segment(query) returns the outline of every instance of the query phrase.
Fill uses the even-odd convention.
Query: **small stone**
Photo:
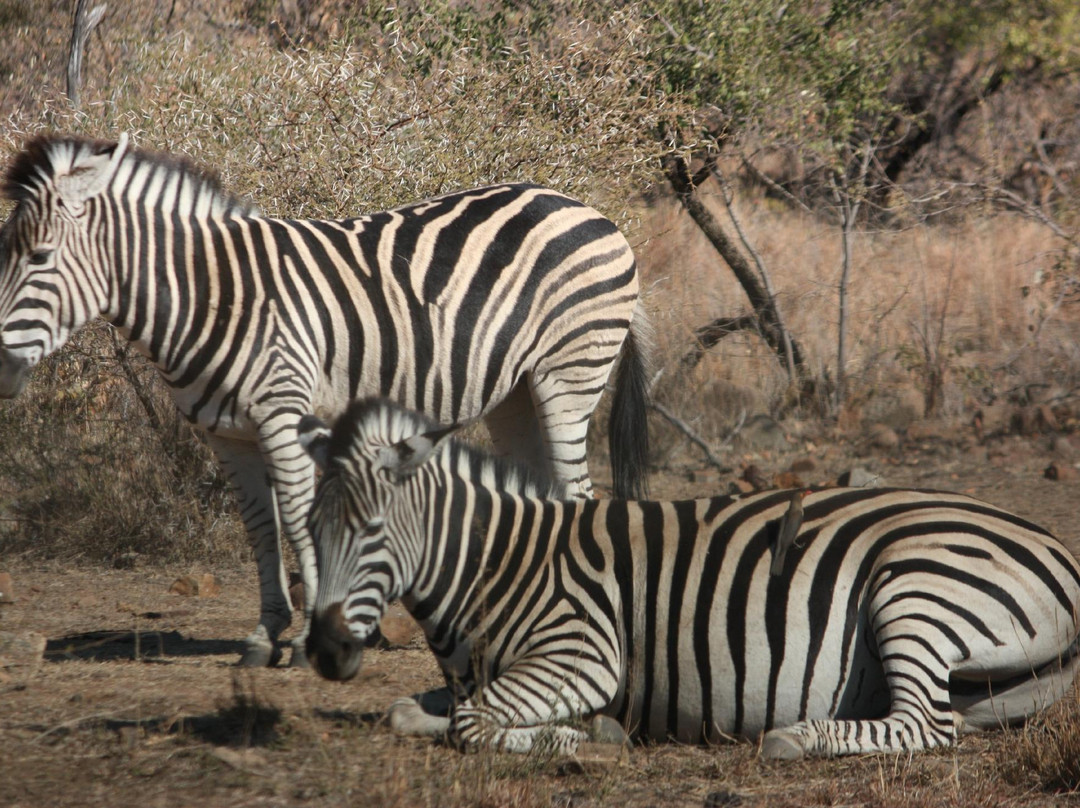
[[[401,647],[408,646],[423,636],[423,631],[411,616],[400,605],[395,603],[389,609],[380,622],[380,630],[385,644],[394,647]]]
[[[805,473],[813,471],[817,468],[817,464],[813,458],[809,457],[802,457],[794,460],[791,464],[789,471],[793,473]]]
[[[869,471],[861,467],[856,467],[840,475],[837,481],[837,485],[841,487],[881,487],[885,484],[880,476]]]
[[[0,604],[9,604],[15,602],[15,591],[12,576],[6,572],[0,572]]]
[[[45,636],[37,632],[31,631],[14,632],[10,631],[0,631],[0,667],[31,666],[37,665],[43,658],[47,643]]]

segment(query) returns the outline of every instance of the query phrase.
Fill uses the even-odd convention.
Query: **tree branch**
[[[77,109],[80,105],[80,91],[82,79],[82,62],[85,46],[93,30],[100,22],[107,8],[107,4],[101,4],[87,12],[87,0],[78,0],[77,4],[75,9],[67,70],[67,94],[72,105]]]
[[[775,299],[757,276],[749,263],[696,192],[696,187],[684,158],[675,155],[666,162],[665,168],[669,181],[683,206],[732,271],[749,299],[759,332],[787,369],[792,383],[798,384],[808,379],[809,374],[800,346],[788,333],[783,325]]]

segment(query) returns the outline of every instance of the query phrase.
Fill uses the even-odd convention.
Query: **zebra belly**
[[[663,659],[658,659],[648,688],[629,688],[626,700],[612,705],[605,712],[620,720],[642,739],[660,741],[675,740],[686,743],[719,742],[733,737],[754,738],[768,729],[787,726],[806,719],[865,719],[882,717],[888,710],[890,699],[882,667],[874,650],[873,640],[865,635],[865,620],[861,620],[855,634],[846,641],[840,632],[828,632],[811,668],[807,660],[811,657],[804,645],[791,638],[775,662],[766,643],[751,644],[737,666],[726,643],[714,650],[709,666],[700,665],[691,654],[681,655],[675,670]],[[629,677],[631,681],[646,682],[642,667]]]

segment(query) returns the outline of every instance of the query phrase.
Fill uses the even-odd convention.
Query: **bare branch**
[[[660,403],[653,401],[649,404],[649,408],[661,415],[688,439],[692,443],[700,449],[704,455],[707,462],[722,473],[729,473],[733,468],[724,465],[713,453],[709,446],[691,427]],[[741,416],[739,424],[735,431],[741,428],[741,423],[745,416],[745,409]],[[734,436],[735,432],[729,435],[729,439]]]

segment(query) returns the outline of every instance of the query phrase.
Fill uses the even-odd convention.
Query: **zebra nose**
[[[349,630],[341,603],[336,603],[314,615],[306,644],[306,654],[313,668],[326,679],[341,681],[353,678],[359,670],[363,651],[363,643],[355,638]]]

